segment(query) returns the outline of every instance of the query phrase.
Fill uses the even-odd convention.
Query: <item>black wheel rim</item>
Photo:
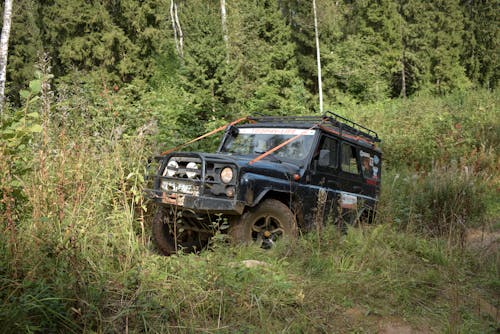
[[[282,225],[279,220],[275,217],[271,215],[266,215],[258,218],[253,224],[251,233],[253,242],[257,244],[262,248],[267,249],[272,248],[276,241],[284,235],[284,229]]]

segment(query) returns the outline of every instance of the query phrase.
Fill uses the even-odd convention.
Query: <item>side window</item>
[[[365,178],[374,179],[378,179],[380,175],[380,160],[379,155],[368,152],[361,150],[360,153],[362,173]]]
[[[347,172],[354,174],[359,174],[359,171],[357,159],[356,148],[346,143],[342,143],[342,161],[341,165],[342,171]]]
[[[338,167],[338,142],[334,139],[326,136],[322,138],[318,153],[318,170],[329,172],[331,172]]]

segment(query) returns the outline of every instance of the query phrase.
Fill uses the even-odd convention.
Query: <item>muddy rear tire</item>
[[[254,244],[264,249],[271,248],[277,242],[286,238],[291,238],[293,239],[297,237],[297,226],[295,217],[291,210],[283,203],[274,199],[267,199],[255,207],[250,209],[243,214],[239,220],[231,225],[229,232],[233,243]]]

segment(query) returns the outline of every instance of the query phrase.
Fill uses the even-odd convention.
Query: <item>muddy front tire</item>
[[[176,217],[175,213],[168,208],[163,207],[159,207],[152,223],[152,232],[154,241],[161,253],[168,256],[177,253],[178,251],[191,252],[196,252],[206,247],[211,236],[208,232],[206,233],[194,227],[194,225],[188,218]]]
[[[251,208],[242,215],[240,219],[232,224],[229,231],[231,238],[234,243],[254,244],[264,249],[271,248],[277,242],[285,238],[296,238],[297,234],[297,227],[296,220],[291,210],[284,204],[277,200],[271,199],[267,199],[255,207]]]

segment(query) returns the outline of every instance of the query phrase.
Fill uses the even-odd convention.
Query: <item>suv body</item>
[[[233,239],[238,242],[256,242],[264,248],[269,247],[282,236],[294,237],[299,229],[306,231],[326,222],[352,222],[363,216],[370,217],[374,212],[380,190],[382,153],[376,145],[380,140],[375,132],[336,114],[330,113],[324,116],[274,117],[249,117],[247,124],[227,127],[219,147],[216,153],[184,152],[173,152],[157,158],[159,165],[156,173],[153,177],[153,189],[148,190],[149,195],[159,204],[158,211],[153,221],[153,236],[160,250],[166,254],[171,254],[182,248],[189,251],[205,247],[223,221]]]

